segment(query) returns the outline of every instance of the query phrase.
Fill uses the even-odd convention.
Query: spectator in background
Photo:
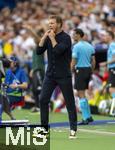
[[[3,106],[2,95],[1,85],[2,83],[2,79],[5,75],[4,70],[1,68],[3,68],[3,64],[1,60],[0,61],[0,123],[1,125],[2,117]]]
[[[114,33],[110,31],[107,31],[107,33],[106,37],[109,44],[107,55],[107,62],[100,63],[101,66],[103,66],[107,65],[109,70],[109,76],[108,83],[110,86],[109,90],[112,96],[114,102],[115,100],[115,39],[114,41],[115,37],[114,39]],[[112,109],[110,113],[112,114]]]
[[[44,61],[44,57],[43,53],[42,55],[37,55],[35,50],[33,50],[32,65],[32,70],[30,72],[30,76],[32,79],[32,85],[33,97],[35,101],[35,107],[32,108],[32,112],[39,112],[39,106],[40,108],[39,103],[39,97],[41,90],[44,77],[45,69]],[[37,34],[41,37],[44,32],[43,29],[40,29]]]
[[[21,68],[20,68],[18,59],[14,56],[12,56],[12,58],[11,56],[9,60],[10,62],[10,67],[6,72],[5,80],[5,84],[8,85],[7,92],[6,90],[9,101],[9,104],[12,108],[12,106],[14,107],[16,103],[20,102],[21,101],[25,102],[24,101],[23,90],[27,89],[28,85],[27,81],[27,77],[25,71]]]
[[[80,2],[80,0],[76,1],[72,0],[73,1],[63,1],[59,0],[54,2],[55,1],[51,0],[49,4],[47,0],[43,0],[35,1],[31,0],[29,1],[18,1],[15,8],[11,10],[7,7],[3,8],[1,11],[0,22],[0,26],[2,30],[4,30],[9,27],[13,28],[14,29],[16,33],[16,37],[20,36],[20,34],[19,34],[22,29],[22,24],[24,23],[32,25],[33,28],[36,29],[41,26],[44,28],[47,28],[47,19],[49,14],[56,14],[57,12],[64,18],[65,22],[65,31],[70,34],[71,34],[72,28],[78,27],[82,27],[83,31],[87,34],[87,37],[88,41],[92,42],[94,45],[99,43],[99,47],[97,44],[96,49],[100,49],[103,48],[103,43],[105,47],[105,43],[102,40],[100,35],[101,31],[105,31],[108,29],[113,32],[115,31],[114,22],[115,17],[114,16],[114,0],[108,1],[99,0],[95,1],[88,1],[90,0]],[[23,58],[22,48],[19,48],[20,53],[16,53],[17,56],[19,56]],[[28,61],[31,61],[32,56],[29,52],[27,55],[26,53],[26,60],[28,57]],[[95,31],[95,38],[92,32],[92,31]],[[17,50],[13,48],[13,52]],[[10,48],[11,50],[12,52],[12,48]],[[59,6],[61,7],[56,7]],[[66,10],[65,8],[66,5]]]
[[[6,59],[1,59],[0,62],[0,121],[2,121],[2,114],[4,110],[8,115],[10,118],[10,119],[14,120],[15,119],[10,109],[10,106],[8,100],[9,102],[6,92],[6,85],[4,84],[5,72],[5,68],[9,67],[9,61]]]
[[[16,7],[11,10],[9,9],[11,8],[5,7],[0,10],[1,15],[0,16],[0,56],[4,56],[4,48],[3,50],[4,43],[8,42],[8,45],[7,45],[10,50],[10,56],[8,53],[9,58],[12,53],[14,54],[18,57],[21,62],[21,65],[29,66],[28,73],[28,75],[31,69],[32,57],[32,51],[27,48],[24,50],[26,46],[22,48],[23,40],[23,36],[25,35],[20,34],[23,30],[21,29],[23,29],[22,25],[24,24],[28,24],[32,26],[32,28],[36,30],[41,27],[47,30],[48,26],[47,24],[48,22],[48,16],[51,14],[59,14],[64,20],[64,30],[71,36],[73,32],[72,29],[78,27],[82,27],[83,31],[87,34],[86,39],[95,46],[96,51],[99,50],[99,52],[104,49],[106,53],[108,45],[104,38],[107,30],[114,32],[115,32],[115,28],[114,24],[115,20],[115,15],[114,0],[106,1],[108,0],[95,0],[97,1],[91,0],[76,0],[78,1],[73,0],[69,1],[65,0],[64,1],[60,0],[50,0],[50,4],[48,0],[28,0],[30,1],[20,0],[22,1],[17,1]],[[12,38],[6,30],[9,28],[13,29],[13,31],[15,31],[14,39],[12,42]],[[28,35],[27,34],[28,38],[30,37],[29,33]],[[27,63],[25,64],[25,59]],[[5,47],[5,51],[6,53],[6,49]]]

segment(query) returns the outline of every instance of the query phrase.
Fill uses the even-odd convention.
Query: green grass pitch
[[[55,128],[51,128],[50,135],[50,150],[115,150],[115,123],[111,124],[99,125],[94,125],[78,126],[78,132],[77,134],[78,138],[73,140],[71,140],[68,138],[69,134],[69,128],[67,127]],[[27,119],[31,122],[29,123],[39,123],[40,121],[40,117],[39,113],[32,113],[28,110],[22,109],[23,110],[19,110],[15,109],[13,113],[15,115],[16,119]],[[50,123],[59,122],[67,122],[68,120],[67,114],[55,113],[50,113]],[[93,115],[94,120],[113,120],[115,119],[114,117],[110,117],[94,115],[94,117]],[[7,114],[3,114],[3,120],[8,119],[6,120],[10,119],[5,115]],[[81,115],[78,115],[78,120],[80,121],[81,119]],[[14,150],[18,150],[18,146],[17,148]],[[11,148],[12,150],[14,149],[12,148]]]

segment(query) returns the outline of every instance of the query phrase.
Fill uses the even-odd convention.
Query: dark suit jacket
[[[41,54],[47,50],[48,58],[48,65],[46,73],[46,75],[50,77],[50,76],[56,78],[60,78],[71,77],[70,65],[71,59],[71,53],[72,55],[71,46],[71,39],[69,35],[63,31],[59,33],[58,33],[55,38],[56,38],[57,44],[53,49],[52,45],[51,40],[47,37],[43,46],[44,47],[39,47],[38,45],[37,49],[37,53],[38,55]]]

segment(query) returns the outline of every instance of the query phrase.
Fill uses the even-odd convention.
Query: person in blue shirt
[[[110,86],[109,90],[112,96],[112,98],[115,98],[115,48],[114,33],[109,31],[107,33],[107,40],[109,44],[107,55],[107,63],[109,71],[109,78],[108,83],[109,81]]]
[[[6,90],[10,105],[11,107],[14,103],[21,102],[19,101],[23,100],[23,90],[27,89],[28,86],[26,73],[25,72],[19,65],[19,61],[17,57],[13,56],[9,59],[10,63],[10,68],[6,71],[5,80],[5,84],[9,86],[8,87],[7,90]]]
[[[2,94],[1,86],[2,82],[2,78],[4,77],[4,70],[2,69],[3,67],[2,68],[3,65],[1,59],[0,62],[0,124],[2,120],[2,113],[3,107]]]
[[[5,91],[5,87],[3,86],[3,82],[5,75],[5,67],[6,69],[9,65],[9,61],[8,60],[3,58],[3,59],[0,60],[0,125],[2,122],[2,116],[3,110],[13,121],[15,119],[11,111],[10,110],[10,109],[7,97]]]
[[[107,31],[107,33],[106,38],[109,45],[107,53],[107,61],[105,62],[100,63],[100,66],[105,66],[107,65],[109,72],[109,77],[108,82],[109,86],[109,90],[111,94],[113,99],[114,99],[113,101],[113,105],[115,100],[115,46],[114,33],[110,31]],[[114,109],[114,104],[113,106],[111,107],[110,114],[113,114],[112,111]]]
[[[95,66],[95,51],[92,45],[86,41],[83,40],[84,34],[84,33],[80,28],[79,30],[78,28],[74,30],[74,35],[73,35],[75,43],[72,50],[72,60],[71,67],[75,72],[75,88],[78,92],[78,94],[80,101],[80,106],[82,114],[83,121],[78,124],[88,124],[88,123],[93,121],[93,119],[91,115],[90,109],[87,98],[85,96],[85,90],[88,89],[88,84],[90,80],[92,72],[92,70]]]

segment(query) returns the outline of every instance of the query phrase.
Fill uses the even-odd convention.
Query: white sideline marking
[[[102,131],[93,130],[83,129],[78,129],[78,131],[91,133],[102,134],[107,135],[111,135],[115,136],[115,132]]]
[[[21,123],[19,124],[24,123],[29,123],[29,120],[4,120],[0,122],[2,123],[0,124],[12,124]]]
[[[78,131],[80,131],[80,132],[87,132],[87,133],[96,133],[96,134],[103,134],[103,135],[115,136],[115,132],[108,132],[108,131],[99,131],[99,130],[78,129]],[[54,131],[54,132],[67,132],[68,128],[63,128],[63,129],[57,128],[57,129],[52,129],[52,131]],[[65,130],[66,129],[66,131]],[[64,130],[63,130],[64,129]]]
[[[115,124],[115,122],[107,122],[107,124]]]

